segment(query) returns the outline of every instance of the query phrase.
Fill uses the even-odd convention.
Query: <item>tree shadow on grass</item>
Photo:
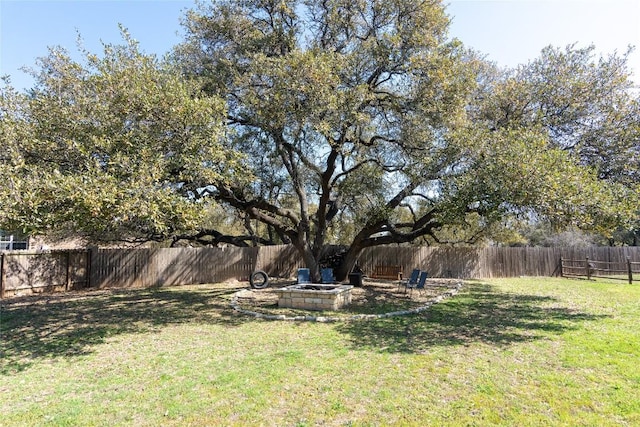
[[[239,289],[228,287],[168,288],[123,290],[22,297],[2,301],[0,307],[0,374],[8,374],[26,369],[40,358],[75,356],[91,353],[93,346],[103,343],[110,337],[121,334],[134,333],[148,333],[167,325],[193,322],[231,326],[246,323],[250,319],[234,316],[229,306],[229,296]]]
[[[466,286],[463,292],[452,298],[435,305],[419,315],[386,318],[366,322],[351,322],[337,325],[337,329],[350,337],[353,347],[376,348],[381,351],[405,353],[423,353],[435,346],[466,345],[479,342],[496,346],[505,346],[515,343],[533,341],[579,328],[581,323],[598,320],[606,316],[587,313],[568,308],[553,297],[504,293],[487,284],[472,284]]]

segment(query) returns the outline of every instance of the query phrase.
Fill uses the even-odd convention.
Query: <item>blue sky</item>
[[[449,4],[447,11],[453,19],[449,34],[483,53],[490,59],[504,66],[514,66],[535,58],[543,47],[550,44],[562,47],[575,42],[581,47],[594,44],[599,52],[625,51],[628,45],[636,45],[638,50],[630,57],[636,83],[640,81],[640,0],[444,0]],[[21,89],[29,87],[33,82],[28,75],[20,71],[20,67],[34,65],[36,58],[47,54],[47,46],[61,45],[74,53],[78,33],[82,36],[85,47],[92,52],[101,53],[101,41],[117,44],[120,40],[118,23],[123,24],[146,52],[162,54],[180,41],[181,28],[179,22],[184,10],[194,5],[194,1],[170,0],[70,0],[64,1],[0,0],[0,74],[9,74],[15,87]]]

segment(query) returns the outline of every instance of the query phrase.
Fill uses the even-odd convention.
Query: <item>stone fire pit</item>
[[[278,307],[285,308],[294,308],[310,310],[337,310],[351,303],[352,296],[351,291],[353,286],[349,285],[313,284],[296,284],[273,290],[278,294]]]

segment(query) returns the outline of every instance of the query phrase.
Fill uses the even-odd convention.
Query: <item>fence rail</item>
[[[625,262],[616,262],[596,260],[589,259],[589,256],[582,259],[569,259],[561,258],[561,275],[565,277],[584,277],[588,279],[596,277],[624,280],[627,280],[629,284],[633,284],[635,272],[636,282],[640,276],[640,262],[632,262],[629,256]]]
[[[0,251],[0,297],[23,294],[86,288],[115,288],[169,286],[218,282],[232,279],[245,280],[257,269],[263,270],[272,277],[294,277],[296,269],[305,266],[292,245],[247,248],[176,248],[154,249],[90,249],[47,251]],[[381,267],[396,266],[406,273],[416,268],[428,271],[431,277],[476,278],[571,275],[570,268],[579,273],[579,265],[570,266],[568,260],[597,260],[611,265],[596,272],[610,271],[605,277],[613,277],[616,263],[629,263],[635,277],[640,277],[640,247],[603,247],[583,249],[559,248],[466,248],[382,246],[364,249],[359,258],[358,265],[368,276]],[[337,246],[327,246],[324,251],[329,256],[344,249]],[[560,259],[568,261],[564,266]]]

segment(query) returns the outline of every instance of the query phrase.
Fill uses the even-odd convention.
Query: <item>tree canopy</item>
[[[637,216],[639,159],[638,96],[631,90],[625,55],[594,59],[592,48],[545,49],[540,57],[514,70],[501,70],[447,35],[449,18],[441,1],[391,0],[228,0],[199,5],[184,16],[185,39],[166,62],[140,53],[128,35],[124,46],[107,46],[102,59],[87,53],[84,65],[55,50],[40,63],[37,86],[27,94],[18,94],[5,87],[2,93],[2,145],[0,173],[7,185],[0,196],[11,208],[1,213],[0,224],[22,225],[40,232],[60,225],[105,238],[165,239],[243,244],[247,241],[293,244],[317,277],[323,246],[340,241],[348,247],[338,278],[344,277],[364,247],[413,241],[444,242],[453,238],[474,242],[485,231],[513,216],[547,218],[556,223],[609,233]],[[247,230],[247,236],[223,230],[209,220],[219,214],[235,214]]]
[[[546,139],[549,147],[567,152],[575,163],[594,173],[598,179],[597,184],[605,188],[613,199],[625,202],[612,205],[612,209],[603,209],[607,199],[587,199],[595,205],[588,224],[578,222],[574,224],[587,231],[596,231],[608,240],[613,237],[612,231],[616,229],[617,241],[630,240],[619,236],[626,234],[636,235],[640,227],[638,205],[638,186],[640,180],[640,93],[634,85],[627,63],[630,50],[625,53],[598,57],[594,55],[595,46],[581,48],[571,45],[563,49],[549,46],[542,51],[539,57],[515,69],[484,74],[480,106],[474,111],[473,120],[492,130],[508,129],[537,128]],[[582,186],[573,190],[581,193]],[[576,207],[582,204],[575,201]]]
[[[576,156],[580,164],[594,167],[599,178],[631,185],[640,182],[640,146],[640,99],[635,91],[627,65],[629,51],[622,55],[613,54],[595,59],[594,46],[579,48],[572,45],[563,49],[551,47],[544,48],[539,57],[513,70],[509,70],[489,79],[487,84],[488,94],[476,118],[492,128],[539,127],[545,131],[551,146],[570,151]]]
[[[227,100],[229,125],[235,132],[228,145],[243,150],[254,162],[255,184],[249,187],[232,186],[212,189],[211,195],[275,229],[282,241],[294,243],[312,268],[328,236],[334,228],[348,241],[347,270],[363,247],[386,243],[404,243],[426,235],[441,241],[443,228],[464,227],[472,218],[482,229],[514,212],[534,213],[585,226],[612,225],[628,212],[615,202],[623,199],[626,188],[612,184],[605,187],[590,168],[581,166],[579,156],[567,151],[552,131],[564,130],[562,122],[521,121],[508,126],[500,123],[501,103],[529,102],[509,87],[520,79],[498,72],[447,35],[448,17],[439,1],[270,1],[217,2],[193,11],[186,16],[187,40],[176,53],[187,74],[205,79],[208,93]],[[588,79],[607,77],[605,66],[590,66],[578,52],[578,65],[589,69],[577,76],[569,69],[556,70],[577,81],[562,82],[571,93],[539,84],[531,96],[540,98],[540,104],[562,108],[561,103],[581,94],[576,84],[590,84]],[[531,75],[530,84],[534,87],[535,77],[554,67],[548,52],[522,72]],[[618,84],[620,96],[625,86],[614,80],[602,84]],[[575,103],[591,103],[581,97]]]
[[[241,184],[251,176],[243,167],[240,154],[223,146],[225,107],[221,99],[201,95],[197,81],[186,80],[154,57],[141,54],[136,43],[124,32],[125,44],[118,46],[106,45],[102,58],[84,51],[84,62],[74,61],[63,49],[53,48],[48,56],[41,59],[36,74],[36,86],[26,94],[19,94],[7,84],[0,91],[1,144],[0,149],[0,178],[4,184],[0,190],[3,208],[0,212],[0,227],[40,234],[66,229],[78,235],[104,241],[121,240],[142,241],[167,239],[177,233],[198,230],[204,207],[197,201],[197,187],[202,183],[232,181]]]

